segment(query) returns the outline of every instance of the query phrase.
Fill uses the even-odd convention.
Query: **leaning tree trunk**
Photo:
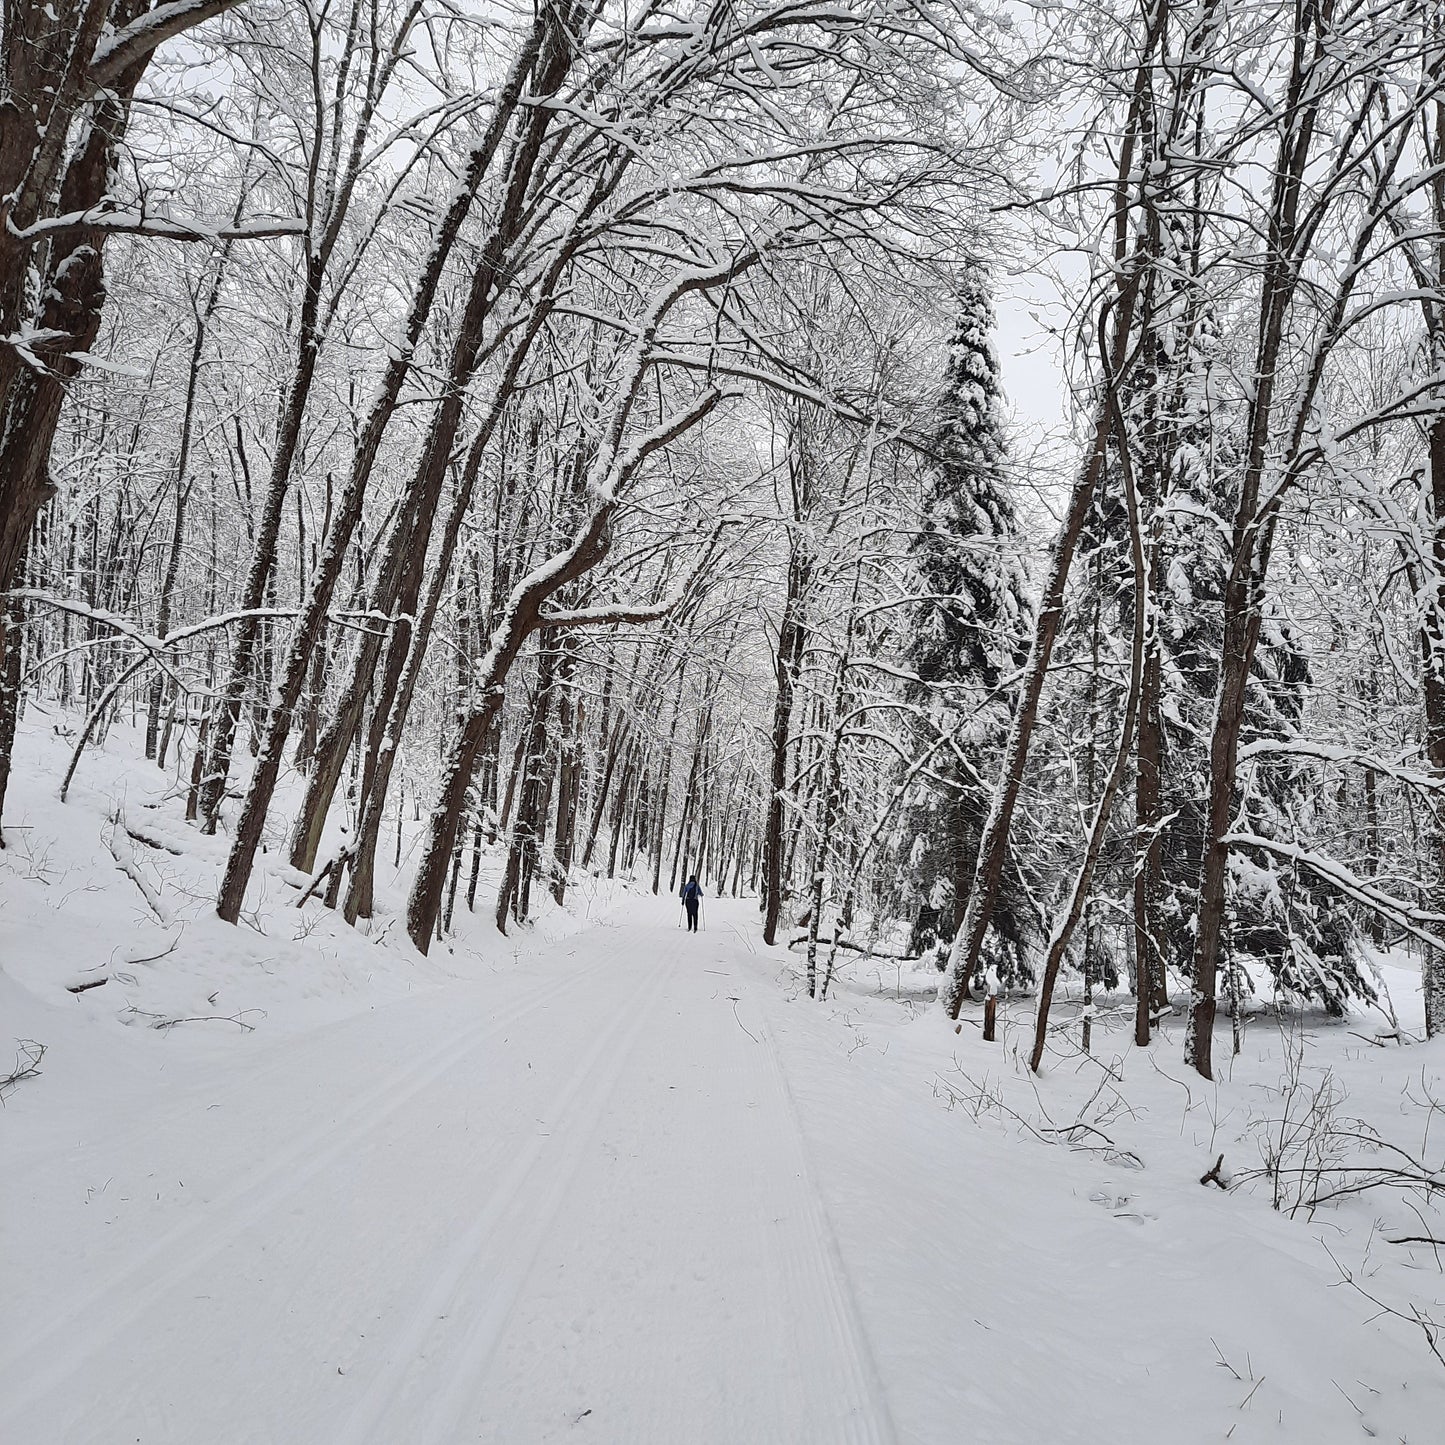
[[[419,951],[427,953],[440,908],[451,851],[480,749],[502,705],[508,673],[527,638],[543,624],[541,613],[546,600],[592,567],[605,553],[614,504],[602,502],[587,521],[560,565],[549,563],[531,573],[514,588],[491,639],[489,650],[479,669],[476,701],[461,726],[444,762],[442,788],[433,812],[427,841],[408,902],[408,932]]]
[[[505,411],[530,348],[549,313],[550,301],[544,297],[535,308],[529,325],[515,347],[497,387],[489,411],[470,447],[431,567],[431,583],[419,615],[416,606],[425,573],[425,545],[420,539],[400,578],[399,600],[403,615],[396,618],[368,733],[361,795],[358,846],[352,864],[352,879],[345,910],[348,923],[371,914],[375,855],[391,775],[451,567],[463,522],[468,514],[482,460]]]
[[[963,921],[955,937],[948,967],[939,997],[950,1018],[957,1018],[971,978],[978,970],[983,944],[1002,885],[1013,813],[1020,793],[1053,648],[1064,610],[1065,590],[1077,543],[1084,527],[1095,488],[1104,470],[1110,426],[1107,414],[1100,415],[1089,457],[1075,491],[1054,551],[1037,618],[1031,658],[1012,723],[1003,768],[983,836]],[[1127,340],[1122,334],[1114,337],[1115,359],[1121,361]],[[1121,324],[1130,320],[1127,311],[1118,317]]]
[[[1050,942],[1041,979],[1034,1042],[1030,1058],[1030,1069],[1037,1073],[1042,1064],[1051,1001],[1059,970],[1089,897],[1093,877],[1104,843],[1115,798],[1128,771],[1143,679],[1150,607],[1139,498],[1128,449],[1129,445],[1123,410],[1112,378],[1108,382],[1110,407],[1115,423],[1129,531],[1134,600],[1128,692],[1114,761],[1098,803],[1067,909]]]
[[[978,970],[984,942],[1003,884],[1012,819],[1022,787],[1054,644],[1063,615],[1066,589],[1074,554],[1110,449],[1113,420],[1108,404],[1100,406],[1090,447],[1055,544],[1037,615],[1029,662],[1014,714],[1002,768],[982,840],[964,919],[955,937],[938,1000],[951,1018],[957,1018],[969,981]],[[1138,149],[1153,134],[1152,91],[1154,60],[1172,0],[1156,0],[1148,14],[1133,83],[1129,114],[1115,178],[1113,221],[1114,284],[1110,296],[1101,306],[1096,328],[1109,378],[1123,376],[1133,340],[1134,318],[1142,284],[1161,244],[1157,216],[1137,239],[1132,233],[1141,179],[1134,168]]]
[[[382,687],[374,706],[362,798],[369,793],[372,764],[411,645],[410,618],[416,613],[435,516],[463,418],[466,396],[481,357],[487,324],[501,295],[508,289],[507,256],[527,216],[526,203],[551,113],[541,107],[531,112],[507,160],[507,190],[469,285],[467,301],[450,354],[447,380],[391,536],[374,595],[373,608],[394,616]],[[344,754],[361,725],[364,701],[381,653],[380,637],[362,639],[347,699],[326,739],[325,765],[318,758],[293,843],[293,865],[309,870],[337,781],[336,754]],[[537,95],[554,94],[564,80],[571,60],[567,46],[553,43],[540,59],[532,90]],[[508,385],[499,391],[484,429],[488,438],[495,428],[526,349],[525,343],[515,352]],[[473,444],[468,465],[474,477],[486,439]],[[540,322],[535,314],[528,344]],[[462,484],[470,495],[472,478]]]
[[[314,209],[307,215],[306,260],[302,285],[296,356],[279,410],[279,424],[260,518],[256,529],[240,606],[247,609],[259,607],[271,582],[284,506],[325,332],[321,316],[322,293],[330,258],[346,224],[350,205],[367,160],[367,143],[376,114],[391,80],[407,52],[407,40],[416,11],[397,30],[385,58],[372,51],[364,100],[355,118],[343,164],[339,129],[333,131],[325,176],[321,134],[314,136],[308,161],[306,194],[312,206],[318,196],[326,195],[329,208],[323,224]],[[213,714],[211,749],[203,789],[203,831],[214,833],[224,798],[243,703],[251,683],[261,636],[259,624],[243,624],[236,639],[225,684]],[[448,215],[468,208],[502,133],[497,124],[510,93],[504,86],[496,111],[478,149],[487,156],[479,169],[475,151]],[[313,67],[318,67],[323,41],[319,20],[313,28]],[[358,32],[352,28],[340,60],[343,71],[350,63]],[[531,63],[537,31],[534,25],[532,40],[524,46],[516,65]]]
[[[613,406],[582,494],[596,500],[567,547],[538,566],[512,591],[480,671],[481,702],[470,710],[444,761],[442,786],[408,903],[408,933],[419,952],[427,952],[440,910],[446,871],[480,750],[500,705],[506,677],[525,638],[542,625],[603,626],[625,621],[655,620],[667,614],[673,604],[593,609],[580,613],[543,615],[543,606],[608,556],[615,517],[625,489],[646,461],[700,423],[721,401],[724,393],[710,386],[684,409],[665,418],[645,434],[628,440],[628,424],[649,371],[658,330],[680,300],[728,282],[757,259],[757,255],[707,270],[690,269],[660,287],[637,327],[624,372],[615,385]]]
[[[280,751],[284,746],[314,644],[325,616],[345,552],[357,524],[381,442],[396,411],[403,384],[411,372],[413,356],[425,330],[448,259],[519,104],[522,89],[537,59],[544,34],[557,30],[558,20],[552,7],[542,7],[499,98],[480,143],[470,153],[463,178],[437,228],[413,293],[402,342],[390,354],[379,389],[357,443],[351,470],[314,575],[310,596],[293,638],[291,653],[268,728],[262,761],[251,783],[217,910],[225,920],[235,922],[274,787]],[[249,659],[244,674],[234,664],[219,714],[208,785],[212,808],[219,808],[218,788],[223,793],[235,726],[232,708],[238,713],[249,670]],[[263,593],[272,568],[276,540],[259,535],[247,587]],[[285,485],[273,485],[268,495],[263,524],[274,516],[278,533]],[[316,359],[303,336],[303,362]]]
[[[389,356],[382,383],[359,439],[352,467],[312,582],[312,590],[295,629],[258,762],[246,797],[218,899],[217,912],[227,922],[237,921],[281,765],[282,755],[305,680],[314,640],[322,628],[344,557],[358,522],[382,439],[393,417],[455,242],[510,121],[545,30],[552,38],[552,49],[567,49],[567,36],[559,37],[557,17],[550,8],[540,11],[532,36],[502,92],[482,142],[472,151],[464,179],[437,231],[414,291],[403,341]]]

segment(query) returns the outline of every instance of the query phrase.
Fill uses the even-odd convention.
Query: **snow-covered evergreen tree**
[[[1166,585],[1160,603],[1165,682],[1161,792],[1167,823],[1164,829],[1162,922],[1168,964],[1186,975],[1191,967],[1208,766],[1207,725],[1217,695],[1224,571],[1223,530],[1232,509],[1227,445],[1216,438],[1214,464],[1208,465],[1203,439],[1186,428],[1171,487],[1172,511]],[[1268,975],[1276,988],[1316,1000],[1337,1015],[1351,997],[1372,999],[1375,992],[1361,968],[1357,926],[1344,899],[1314,876],[1261,847],[1238,846],[1231,861],[1229,903],[1223,958],[1227,987],[1242,994]],[[1281,618],[1266,617],[1253,667],[1245,719],[1245,741],[1289,742],[1302,734],[1312,683],[1310,664],[1299,639]],[[1238,831],[1290,843],[1299,837],[1321,783],[1314,764],[1285,755],[1282,759],[1263,758],[1246,771],[1238,807]]]
[[[920,744],[924,747],[945,738],[903,818],[905,881],[920,903],[914,946],[950,939],[960,920],[971,881],[1008,714],[1007,674],[1022,658],[1027,621],[1025,579],[1015,543],[1016,509],[1005,474],[1006,456],[998,362],[992,346],[993,313],[986,273],[971,264],[961,277],[934,433],[935,456],[925,487],[922,524],[911,545],[920,593],[908,661],[916,680],[908,690],[920,718]],[[1005,978],[1027,972],[1021,951],[1029,932],[1019,877],[1013,875],[1006,906],[995,913],[996,956],[991,960]]]

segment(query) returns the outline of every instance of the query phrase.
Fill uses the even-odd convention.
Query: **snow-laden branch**
[[[118,640],[130,641],[151,656],[158,657],[185,641],[250,620],[293,620],[298,614],[297,607],[244,609],[213,616],[171,631],[164,637],[149,633],[128,619],[112,612],[41,589],[19,588],[3,594],[6,598],[46,606],[110,628]],[[349,611],[329,615],[329,620],[342,624],[370,624],[390,626],[393,620],[389,615],[373,611]]]
[[[1445,780],[1388,761],[1354,747],[1297,739],[1280,740],[1260,739],[1241,746],[1238,755],[1240,762],[1263,756],[1294,756],[1367,768],[1423,791],[1434,792],[1445,789]]]
[[[122,207],[108,198],[89,208],[42,219],[27,227],[17,228],[7,219],[7,229],[17,240],[34,241],[61,231],[83,228],[113,234],[126,234],[185,242],[205,242],[215,244],[239,241],[272,239],[304,234],[307,225],[301,217],[257,217],[234,223],[212,224],[197,218],[150,214],[142,210]]]
[[[142,14],[98,44],[89,71],[89,82],[96,90],[110,87],[130,67],[146,59],[163,43],[208,20],[238,6],[242,0],[165,0]]]
[[[1348,897],[1384,917],[1429,946],[1445,950],[1445,915],[1421,909],[1398,897],[1385,893],[1375,885],[1362,879],[1338,860],[1298,845],[1253,833],[1236,831],[1225,834],[1221,841],[1230,848],[1255,848],[1307,869]],[[1431,932],[1427,925],[1434,925],[1439,932]]]
[[[134,643],[141,651],[116,674],[91,710],[79,736],[57,795],[63,804],[84,751],[99,722],[126,684],[149,664],[170,672],[167,654],[181,642],[249,620],[291,618],[298,616],[298,608],[270,608],[241,610],[205,619],[172,631],[163,638],[150,634],[115,614],[38,589],[14,589],[5,596],[44,605],[108,626],[117,634],[117,639]],[[390,625],[391,619],[380,613],[329,614],[329,620],[340,622],[368,621]]]
[[[723,530],[723,524],[718,524],[681,583],[669,596],[655,602],[614,602],[573,609],[539,609],[538,617],[540,625],[551,628],[590,627],[627,624],[638,625],[658,621],[674,613],[684,605],[709,565]]]

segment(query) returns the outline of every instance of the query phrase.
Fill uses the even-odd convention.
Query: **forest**
[[[0,1242],[0,1437],[62,1442],[699,1445],[1190,1445],[1440,1439],[1445,1383],[1445,0],[4,0],[0,8]]]
[[[1402,948],[1423,967],[1429,1031],[1445,1028],[1445,304],[1445,17],[1433,0],[974,6],[961,0],[475,5],[449,0],[58,0],[7,5],[0,143],[1,800],[24,719],[62,729],[82,780],[115,728],[138,729],[197,831],[226,841],[215,912],[243,927],[260,860],[362,931],[374,924],[377,864],[409,869],[404,929],[423,955],[465,909],[512,931],[584,875],[758,899],[766,942],[802,950],[809,992],[825,996],[841,955],[931,957],[942,1008],[1021,989],[1038,998],[1037,1069],[1057,987],[1131,990],[1138,1044],[1185,993],[1188,1064],[1212,1076],[1216,1020],[1269,997],[1341,1011],[1378,999],[1377,954]],[[1001,375],[996,298],[1047,294],[1017,344],[1056,358],[1061,426],[1021,424]]]

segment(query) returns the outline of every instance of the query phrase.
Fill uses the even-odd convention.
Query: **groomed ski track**
[[[8,1323],[0,1356],[0,1439],[77,1442],[417,1442],[826,1442],[886,1445],[897,1438],[848,1272],[815,1177],[772,1020],[779,1003],[767,966],[721,923],[697,938],[677,930],[662,903],[597,926],[480,985],[455,985],[257,1049],[253,1060],[147,1118],[114,1121],[99,1103],[94,1140],[62,1141],[69,1162],[81,1150],[96,1186],[82,1199],[55,1200],[38,1187],[6,1223],[23,1232],[25,1210],[69,1209],[74,1250],[53,1267],[46,1314]],[[43,1180],[45,1159],[15,1161]]]

